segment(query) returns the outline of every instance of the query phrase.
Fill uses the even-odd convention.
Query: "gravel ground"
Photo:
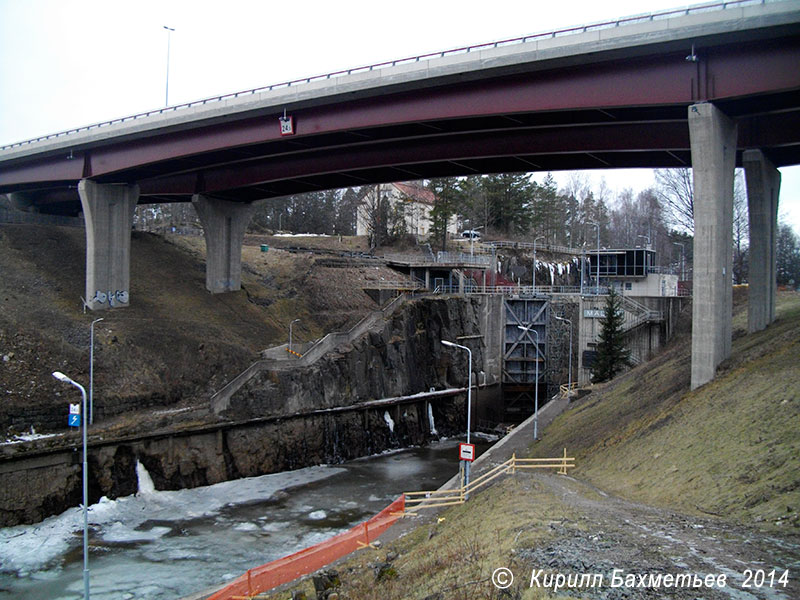
[[[601,588],[575,590],[577,597],[611,599],[647,599],[664,597],[686,599],[791,599],[800,597],[800,587],[797,575],[800,571],[800,541],[794,536],[784,537],[718,520],[700,518],[618,499],[574,478],[547,474],[535,474],[535,480],[582,516],[576,521],[553,522],[549,525],[556,537],[544,547],[520,548],[515,552],[530,574],[535,569],[565,574],[602,573],[605,583]],[[692,574],[701,577],[726,575],[726,587],[634,588],[610,586],[614,569],[620,569],[619,576],[640,575]],[[744,587],[747,569],[755,573],[758,569],[767,573],[775,569],[775,583],[771,587],[768,581],[760,587]],[[777,581],[787,569],[789,573],[787,587]]]

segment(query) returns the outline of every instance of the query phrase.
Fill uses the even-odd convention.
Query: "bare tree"
[[[733,213],[733,277],[734,283],[740,284],[747,281],[749,264],[749,222],[746,190],[742,170],[737,170],[734,182]]]
[[[675,169],[655,169],[656,186],[655,191],[671,224],[678,229],[690,233],[694,233],[693,202],[693,181],[691,169],[687,168],[679,168]]]

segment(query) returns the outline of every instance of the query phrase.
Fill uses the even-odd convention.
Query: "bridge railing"
[[[553,31],[538,33],[414,56],[317,75],[220,95],[139,113],[132,115],[67,130],[1,146],[0,151],[16,148],[65,136],[135,120],[236,98],[340,77],[413,63],[489,49],[599,30],[699,13],[745,6],[765,4],[771,0],[729,0],[710,2],[686,7],[636,15],[579,26],[558,29]]]

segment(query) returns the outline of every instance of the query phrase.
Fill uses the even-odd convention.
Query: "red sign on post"
[[[460,443],[459,446],[459,456],[460,460],[471,462],[474,461],[475,455],[475,448],[474,444]]]

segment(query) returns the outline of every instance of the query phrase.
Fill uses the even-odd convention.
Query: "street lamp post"
[[[78,388],[82,395],[82,411],[81,415],[82,421],[83,471],[83,512],[84,520],[83,543],[84,567],[83,571],[84,593],[84,600],[89,600],[89,579],[88,556],[88,475],[87,452],[87,423],[86,419],[87,407],[87,396],[85,388],[62,373],[57,371],[51,374],[60,381],[70,384]]]
[[[683,281],[685,280],[684,271],[684,243],[677,242],[673,242],[673,244],[681,247],[681,252],[680,269],[679,267],[680,273],[680,280]]]
[[[568,397],[570,397],[572,388],[572,324],[571,320],[564,317],[555,316],[555,319],[568,323],[570,328],[569,343],[569,354],[568,377]]]
[[[445,340],[441,340],[442,344],[449,347],[453,347],[462,349],[468,351],[468,385],[467,408],[467,422],[466,443],[470,444],[471,418],[471,403],[472,359],[472,352],[468,347]],[[470,468],[470,461],[464,461],[465,479],[465,488],[468,488],[469,484]]]
[[[475,235],[474,235],[479,229],[483,229],[484,226],[478,226],[480,227],[470,229],[470,242],[471,240],[470,249],[470,253],[471,259],[474,255],[474,241]]]
[[[599,234],[600,236],[599,227],[599,223],[591,221],[587,222],[596,227],[597,247],[597,253],[596,257],[597,263],[597,269],[596,282],[595,295],[599,295],[599,287],[600,265],[600,241]]]
[[[168,31],[168,38],[167,57],[166,80],[165,103],[166,106],[169,106],[168,94],[169,86],[169,78],[170,56],[171,33],[175,31],[175,28],[171,28],[167,26],[163,26],[164,29]]]
[[[99,318],[91,322],[90,331],[90,371],[89,394],[89,424],[93,424],[93,373],[94,351],[94,325],[99,322],[104,320],[103,318]]]
[[[536,256],[536,243],[538,239],[544,239],[544,236],[539,236],[534,238],[533,245],[534,255],[533,262],[532,285],[532,289],[534,296],[536,293],[536,269],[537,265]]]
[[[539,364],[539,336],[537,330],[533,329],[534,325],[532,322],[531,325],[527,327],[522,326],[518,326],[518,328],[528,333],[534,333],[536,336],[535,361],[535,402],[534,425],[534,429],[533,436],[534,440],[538,440],[538,392],[539,370],[538,366]]]
[[[293,320],[290,324],[289,329],[289,336],[288,347],[291,352],[292,349],[292,332],[294,323],[300,321],[300,319],[298,318]]]

